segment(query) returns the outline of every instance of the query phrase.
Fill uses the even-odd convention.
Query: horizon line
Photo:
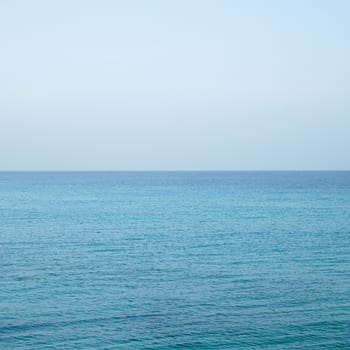
[[[103,173],[110,172],[350,172],[350,169],[168,169],[170,170],[162,169],[143,170],[141,169],[132,170],[124,169],[117,170],[95,169],[62,169],[58,170],[40,169],[33,169],[31,170],[0,170],[0,173],[6,173],[15,172],[19,173],[23,172],[40,172],[44,173],[53,172],[99,172]]]

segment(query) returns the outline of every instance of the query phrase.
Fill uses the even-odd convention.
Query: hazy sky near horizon
[[[0,170],[180,170],[323,169],[350,169],[350,2],[345,0],[238,1],[230,0],[122,1],[104,0],[45,1],[31,0],[1,0],[0,7]]]

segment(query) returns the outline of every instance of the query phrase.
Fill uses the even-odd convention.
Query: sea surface
[[[0,177],[0,349],[275,349],[350,349],[350,172],[1,172]]]

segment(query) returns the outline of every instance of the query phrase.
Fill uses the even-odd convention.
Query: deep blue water
[[[2,172],[0,176],[0,349],[337,349],[350,349],[350,172],[144,172],[20,173]]]

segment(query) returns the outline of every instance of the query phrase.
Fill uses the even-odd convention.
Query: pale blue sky
[[[75,0],[0,0],[0,170],[170,170],[311,169],[350,169],[350,1],[327,0],[280,1],[188,0],[159,1]]]

